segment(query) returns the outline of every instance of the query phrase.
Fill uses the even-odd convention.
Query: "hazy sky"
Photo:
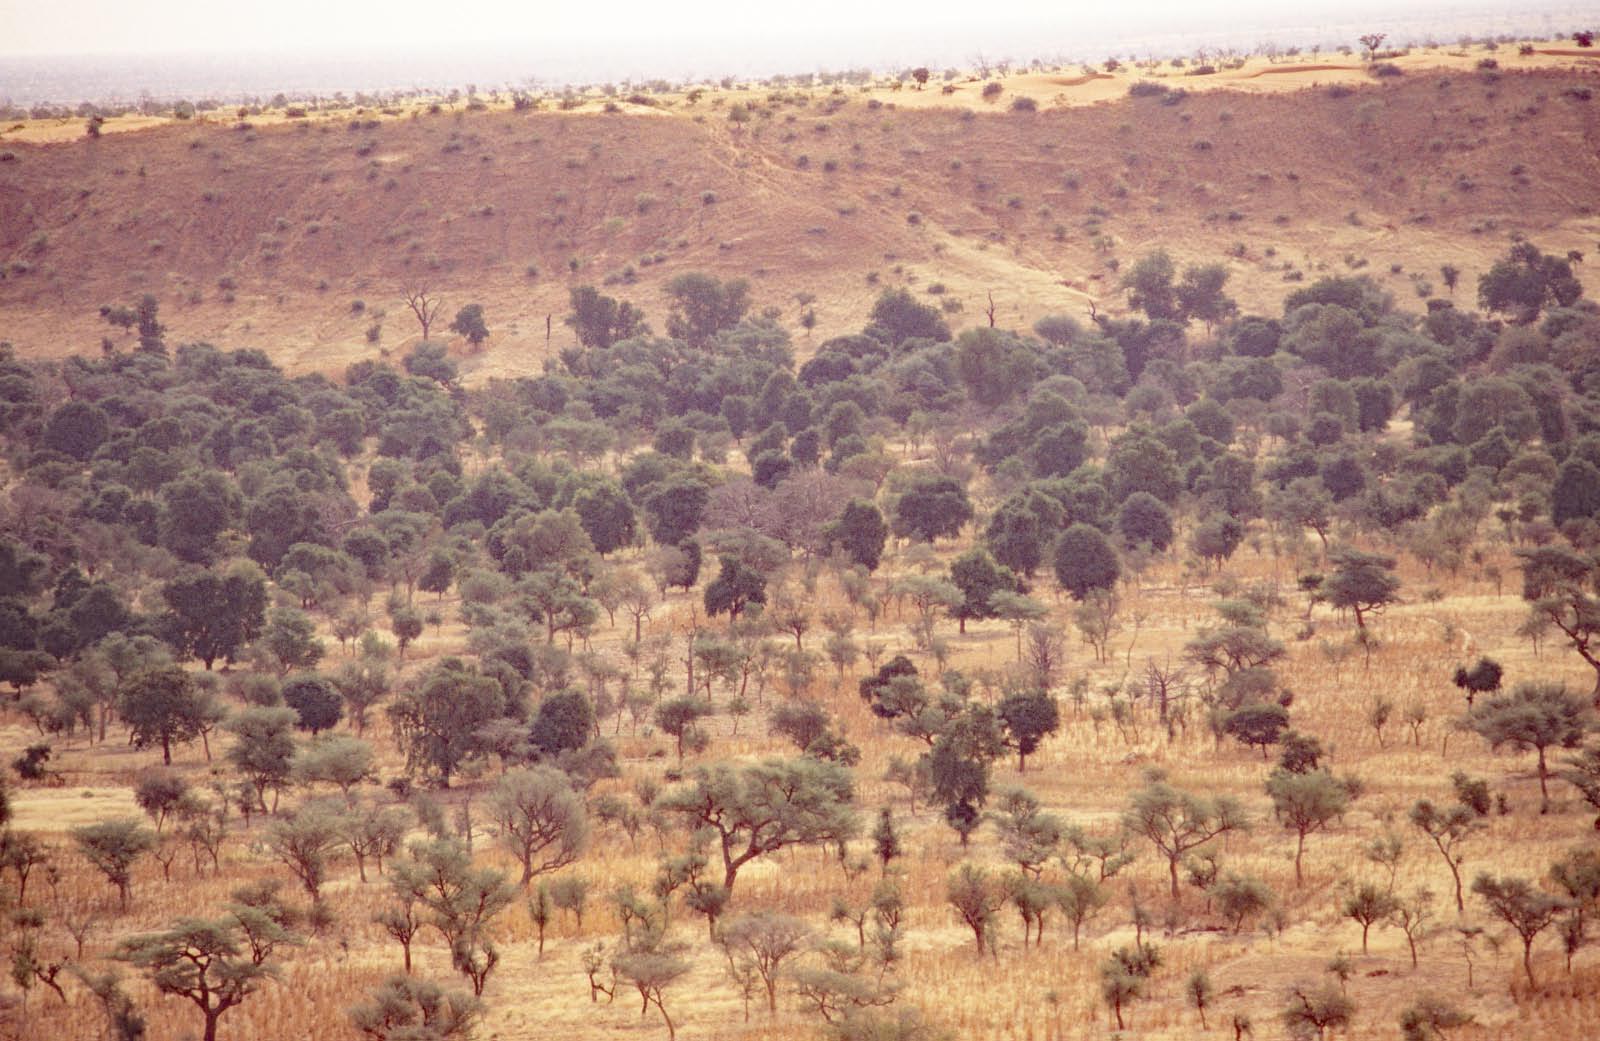
[[[1309,26],[1363,16],[1412,18],[1434,12],[1504,10],[1543,5],[1522,0],[1300,0],[1215,0],[1209,4],[1185,0],[933,0],[611,0],[599,4],[533,0],[281,0],[259,5],[207,0],[0,0],[0,54],[14,56],[56,54],[167,54],[199,51],[422,50],[439,47],[532,45],[635,50],[745,41],[761,45],[862,37],[889,42],[971,40],[980,47],[990,40],[1025,42],[1031,30],[1102,35],[1109,29],[1142,34],[1164,23],[1176,28],[1224,30],[1231,26]]]
[[[1569,32],[1579,23],[1600,23],[1600,0],[945,0],[341,0],[0,0],[0,101],[22,104],[188,97],[251,98],[282,92],[302,98],[337,92],[596,83],[660,79],[682,81],[840,70],[973,67],[986,60],[1092,61],[1108,57],[1194,55],[1199,49],[1350,45],[1365,31],[1387,32],[1394,44],[1467,35]]]

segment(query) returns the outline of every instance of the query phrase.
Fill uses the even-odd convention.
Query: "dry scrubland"
[[[1275,312],[1286,290],[1328,275],[1368,274],[1416,310],[1445,262],[1461,268],[1462,300],[1516,232],[1559,254],[1596,245],[1599,139],[1589,57],[1500,47],[1498,71],[1477,67],[1488,52],[1409,54],[1400,78],[1371,84],[1357,60],[1262,64],[1201,78],[1163,69],[1161,81],[1192,92],[1178,104],[1121,96],[1146,72],[1010,76],[992,104],[967,80],[955,92],[737,89],[606,111],[598,100],[570,112],[408,110],[171,124],[112,121],[99,141],[28,124],[0,136],[0,253],[6,333],[24,359],[88,352],[106,330],[94,309],[153,289],[171,326],[227,347],[263,346],[290,373],[328,372],[415,346],[399,288],[429,282],[452,304],[482,301],[494,334],[480,352],[453,346],[466,384],[532,373],[571,336],[561,325],[570,285],[599,282],[656,314],[666,279],[691,269],[752,278],[752,296],[789,324],[813,306],[818,320],[796,349],[856,328],[882,289],[907,286],[959,324],[981,325],[991,291],[998,325],[1022,327],[1047,312],[1124,311],[1114,263],[1163,244],[1181,261],[1223,259],[1242,308]],[[869,860],[877,808],[892,807],[904,854],[889,867],[905,899],[898,1002],[953,1038],[1104,1038],[1117,1030],[1101,992],[1101,967],[1112,950],[1135,945],[1135,906],[1163,959],[1143,995],[1123,1008],[1128,1038],[1232,1037],[1232,1017],[1249,1016],[1257,1039],[1287,1036],[1280,1016],[1291,988],[1327,984],[1329,960],[1346,952],[1354,1017],[1337,1037],[1397,1038],[1400,1012],[1433,993],[1475,1017],[1449,1039],[1591,1039],[1600,1020],[1600,954],[1586,946],[1567,965],[1553,928],[1538,938],[1528,985],[1518,943],[1472,894],[1457,917],[1448,868],[1406,815],[1418,798],[1448,801],[1453,769],[1484,778],[1506,800],[1460,848],[1467,882],[1480,870],[1539,879],[1567,850],[1594,843],[1593,812],[1560,780],[1543,815],[1530,754],[1496,753],[1456,724],[1466,706],[1452,672],[1486,655],[1505,665],[1506,685],[1549,678],[1588,692],[1595,676],[1556,634],[1529,642],[1514,540],[1489,514],[1452,569],[1399,553],[1401,601],[1357,624],[1305,596],[1296,579],[1329,566],[1314,536],[1258,521],[1227,564],[1207,568],[1184,553],[1196,519],[1183,512],[1174,548],[1125,577],[1104,661],[1073,630],[1073,605],[1042,568],[1033,591],[1070,638],[1056,689],[1063,722],[1020,771],[1010,754],[994,762],[993,788],[1023,784],[1066,822],[1109,837],[1151,766],[1181,789],[1239,798],[1253,827],[1210,844],[1225,868],[1265,882],[1274,906],[1235,930],[1195,886],[1169,900],[1166,864],[1139,838],[1076,949],[1059,912],[1031,948],[1010,905],[996,912],[992,952],[980,952],[945,898],[948,876],[962,862],[1009,870],[992,823],[963,850],[938,809],[884,778],[893,757],[913,759],[925,746],[870,713],[856,689],[872,662],[908,653],[931,684],[948,669],[976,680],[975,702],[996,702],[1019,645],[1005,622],[940,620],[933,648],[916,639],[913,606],[892,600],[875,623],[852,608],[833,565],[789,563],[781,581],[812,613],[806,648],[823,647],[826,614],[847,615],[865,655],[839,671],[822,662],[806,691],[862,751],[854,772],[863,829],[848,858]],[[130,908],[70,846],[69,828],[136,811],[130,790],[161,750],[132,748],[116,724],[107,743],[54,736],[53,781],[12,788],[13,825],[54,847],[53,869],[32,875],[26,902],[47,912],[41,952],[93,963],[125,937],[221,907],[242,883],[277,878],[292,904],[306,899],[264,845],[268,817],[234,825],[216,872],[179,851],[167,870],[148,856],[135,865]],[[1219,599],[1245,591],[1264,598],[1296,729],[1319,738],[1332,767],[1365,783],[1350,812],[1306,840],[1303,880],[1296,882],[1294,835],[1274,822],[1262,754],[1209,732],[1198,695],[1215,684],[1187,666],[1183,723],[1169,736],[1143,692],[1149,664],[1177,666]],[[570,869],[593,885],[586,914],[555,916],[541,953],[521,894],[494,927],[503,958],[486,986],[479,1038],[666,1037],[626,983],[593,1003],[582,956],[597,941],[615,949],[624,926],[609,895],[628,883],[647,893],[664,852],[682,852],[683,831],[594,823],[590,850]],[[282,978],[222,1017],[222,1038],[353,1039],[345,1009],[400,965],[400,949],[371,919],[392,898],[384,875],[340,856],[322,890],[333,920],[282,957]],[[689,971],[663,998],[683,1039],[819,1037],[826,1025],[784,986],[775,1016],[738,994],[700,916],[674,902],[669,936],[688,944]],[[752,862],[740,875],[731,911],[778,910],[852,946],[856,927],[829,921],[835,899],[863,906],[881,873],[808,845]],[[1405,842],[1393,891],[1431,890],[1433,917],[1413,962],[1400,929],[1375,924],[1368,949],[1341,907],[1352,886],[1389,879],[1362,851],[1389,828]],[[689,752],[684,765],[794,754],[765,718],[786,692],[776,668],[747,716],[728,715],[734,684],[717,680],[707,749]],[[102,1037],[105,1017],[81,984],[64,976],[65,1001],[40,986],[0,1007],[0,1035],[28,1040]],[[589,794],[625,793],[679,769],[669,737],[619,715],[598,721],[622,768]],[[671,655],[670,689],[682,690],[685,640],[728,623],[703,617],[711,554],[694,589],[667,593],[642,628]],[[979,522],[933,548],[894,539],[874,582],[946,570],[1010,488],[984,474],[972,484]],[[395,664],[397,690],[469,646],[459,591],[416,597],[438,616]],[[450,820],[469,815],[479,864],[517,867],[495,841],[482,804],[501,768],[486,756],[436,795]],[[198,1037],[195,1009],[128,976],[152,1038]],[[636,686],[646,674],[626,653],[634,624],[622,612],[595,625],[589,648]],[[203,789],[233,737],[177,746],[173,769]],[[458,985],[448,950],[427,930],[415,944],[416,975]],[[8,762],[39,737],[8,699],[0,706],[0,759]],[[406,766],[380,705],[366,731],[386,781]],[[895,434],[885,450],[894,465],[947,463]],[[1203,1027],[1184,987],[1202,969],[1216,989]],[[350,464],[353,494],[364,502],[373,458],[367,450]],[[319,615],[329,669],[351,658]],[[1376,699],[1395,706],[1381,733],[1366,723]],[[1351,525],[1339,541],[1393,550]],[[1406,443],[1404,418],[1370,440]],[[469,479],[494,455],[462,450]],[[1464,955],[1458,924],[1488,931]],[[1098,458],[1115,430],[1097,425],[1089,447]],[[643,550],[628,547],[610,561],[642,567]],[[80,960],[67,926],[88,923]],[[1037,112],[1007,110],[1017,96],[1035,98]]]
[[[1099,994],[1098,966],[1111,949],[1132,942],[1127,893],[1137,889],[1166,960],[1148,997],[1130,1008],[1128,1037],[1188,1038],[1201,1032],[1182,987],[1191,969],[1205,968],[1219,993],[1208,1015],[1213,1032],[1228,1033],[1227,1016],[1244,1011],[1263,1037],[1285,1036],[1277,1018],[1289,987],[1325,979],[1327,962],[1343,951],[1355,964],[1347,989],[1359,1009],[1346,1038],[1396,1038],[1395,1018],[1423,992],[1438,993],[1472,1012],[1479,1022],[1449,1034],[1460,1039],[1587,1038],[1600,1012],[1600,962],[1586,950],[1566,973],[1557,941],[1547,933],[1536,945],[1537,991],[1522,980],[1516,939],[1476,945],[1472,988],[1454,927],[1450,876],[1437,853],[1404,817],[1416,798],[1444,799],[1452,769],[1488,777],[1512,808],[1464,846],[1465,874],[1486,870],[1532,876],[1589,835],[1591,813],[1567,786],[1557,784],[1551,815],[1537,815],[1538,787],[1527,756],[1489,753],[1479,738],[1453,730],[1465,704],[1449,674],[1468,657],[1485,653],[1505,663],[1509,678],[1562,677],[1584,690],[1592,679],[1565,647],[1546,641],[1537,653],[1515,632],[1527,609],[1511,587],[1501,593],[1472,566],[1451,577],[1405,563],[1406,600],[1372,623],[1377,646],[1367,659],[1350,623],[1318,608],[1309,640],[1293,641],[1280,675],[1294,695],[1295,726],[1324,740],[1338,769],[1362,777],[1367,791],[1344,821],[1307,840],[1305,884],[1294,884],[1293,834],[1275,826],[1261,784],[1269,769],[1253,749],[1214,741],[1198,718],[1169,742],[1151,705],[1141,703],[1124,731],[1105,717],[1105,689],[1139,681],[1144,661],[1177,661],[1212,602],[1207,582],[1277,583],[1288,600],[1272,628],[1286,634],[1301,629],[1304,606],[1287,582],[1297,565],[1317,565],[1313,542],[1291,557],[1265,539],[1206,580],[1163,560],[1123,590],[1123,627],[1111,641],[1109,663],[1095,664],[1090,647],[1074,643],[1064,672],[1091,687],[1083,709],[1063,694],[1063,728],[1018,772],[1011,758],[995,763],[995,785],[1024,784],[1067,821],[1110,833],[1147,766],[1161,765],[1182,788],[1239,796],[1255,824],[1251,834],[1226,838],[1218,851],[1226,867],[1262,878],[1278,897],[1285,925],[1256,924],[1237,934],[1187,885],[1176,913],[1167,900],[1165,867],[1144,844],[1134,865],[1109,885],[1113,897],[1073,951],[1069,927],[1052,915],[1041,947],[1024,949],[1012,909],[999,912],[997,953],[982,958],[944,898],[946,875],[963,854],[935,807],[908,812],[904,788],[880,781],[891,755],[913,756],[919,746],[867,712],[854,689],[857,668],[841,685],[826,667],[815,693],[864,751],[857,773],[863,806],[894,806],[907,854],[896,864],[907,899],[903,997],[960,1037],[1053,1039],[1107,1036],[1115,1030]],[[614,1003],[590,1004],[580,955],[595,940],[614,941],[622,927],[603,895],[626,881],[645,889],[656,872],[657,840],[647,828],[635,842],[608,826],[575,869],[596,889],[581,928],[563,914],[539,957],[527,911],[519,903],[504,915],[505,957],[490,984],[482,1037],[654,1036],[665,1032],[654,1012],[642,1020],[625,983]],[[399,948],[367,919],[390,899],[377,873],[363,886],[346,857],[327,887],[339,923],[287,959],[283,979],[224,1018],[224,1037],[352,1038],[341,1011],[358,994],[398,968]],[[287,875],[236,836],[225,850],[223,872],[195,874],[186,850],[174,863],[170,885],[152,861],[135,870],[133,912],[113,920],[116,893],[82,860],[62,856],[59,883],[34,883],[38,899],[69,917],[97,910],[114,923],[98,930],[84,953],[104,952],[117,932],[158,928],[172,917],[221,903],[243,881]],[[680,909],[677,929],[696,946],[692,974],[668,992],[668,1008],[685,1038],[816,1037],[821,1021],[785,996],[773,1021],[756,1002],[749,1021],[698,916]],[[64,828],[135,810],[127,791],[138,769],[159,764],[159,753],[82,745],[64,746],[59,764],[68,786],[17,792],[18,826],[57,836]],[[851,882],[830,852],[807,848],[755,863],[741,876],[736,908],[780,909],[848,940],[853,926],[826,923],[833,899],[843,893],[863,903],[879,873],[875,866]],[[1375,926],[1368,955],[1360,954],[1360,929],[1338,906],[1352,881],[1384,882],[1387,870],[1363,860],[1362,849],[1388,825],[1407,843],[1395,890],[1434,892],[1436,925],[1412,969],[1401,930]],[[26,1017],[14,1006],[7,1029],[22,1038],[98,1036],[103,1016],[79,989],[66,1009],[36,989]],[[993,620],[948,633],[950,669],[999,672],[1016,658],[1011,628]],[[766,736],[760,708],[731,734],[727,716],[712,719],[710,759],[787,753],[787,742]],[[634,737],[625,722],[617,742],[627,779],[663,775],[670,739]],[[134,988],[150,1004],[152,1036],[181,1036],[195,1024],[191,1005]],[[891,610],[862,640],[915,654],[913,637]],[[410,669],[463,648],[456,626],[419,640]],[[453,975],[447,953],[431,938],[418,944],[417,973],[445,980]],[[672,594],[646,632],[669,632],[700,595]],[[969,858],[1000,871],[1006,866],[990,827],[975,836]],[[1382,746],[1364,718],[1379,695],[1398,706]],[[1510,553],[1486,527],[1485,564],[1512,572]],[[177,767],[198,782],[208,771],[197,747],[180,754]],[[593,640],[596,649],[619,655],[626,624]],[[514,870],[514,862],[480,835],[480,859]],[[1465,921],[1503,933],[1470,896]],[[31,739],[16,724],[6,730],[6,753]],[[1415,732],[1398,718],[1414,705],[1428,717]],[[403,765],[392,749],[381,761],[386,776]],[[468,784],[444,796],[448,806],[467,798]],[[817,605],[830,604],[830,580],[822,578]],[[1420,603],[1422,590],[1438,590],[1444,598]]]

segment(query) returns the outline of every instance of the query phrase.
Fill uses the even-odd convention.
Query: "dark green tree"
[[[951,716],[934,738],[928,756],[934,798],[945,805],[945,822],[955,829],[964,847],[981,821],[981,811],[988,798],[991,766],[1005,751],[1004,738],[997,715],[986,706],[971,706]]]
[[[732,626],[748,604],[766,604],[766,579],[758,572],[741,562],[736,556],[724,554],[719,557],[720,573],[705,587],[703,600],[708,617],[726,613]]]
[[[1497,261],[1478,281],[1479,305],[1487,311],[1505,314],[1520,323],[1531,323],[1548,306],[1569,307],[1582,296],[1583,286],[1572,274],[1571,263],[1564,257],[1544,254],[1531,243],[1519,242],[1512,247],[1507,257]]]
[[[660,545],[680,545],[688,540],[700,527],[709,496],[705,483],[693,477],[683,476],[669,479],[654,487],[644,499],[643,506],[652,538]]]
[[[1003,728],[1005,744],[1017,752],[1019,773],[1026,771],[1026,757],[1038,749],[1044,738],[1056,732],[1060,724],[1059,707],[1054,697],[1044,690],[1015,692],[1003,698],[996,711]]]
[[[703,273],[690,272],[675,277],[667,282],[665,289],[672,306],[667,322],[668,334],[697,347],[704,347],[719,333],[738,324],[750,306],[748,282],[739,279],[724,282]]]
[[[147,669],[134,674],[125,684],[119,699],[118,714],[130,729],[134,743],[138,748],[158,743],[162,749],[164,764],[170,765],[172,744],[192,741],[199,737],[207,721],[206,700],[187,672],[174,664]]]
[[[505,713],[504,695],[498,682],[453,658],[442,661],[417,681],[411,689],[400,692],[388,710],[401,746],[406,753],[408,770],[425,770],[438,778],[442,786],[448,787],[449,781],[467,759],[482,752],[482,744],[476,731]]]
[[[139,351],[157,355],[165,355],[166,349],[164,340],[165,326],[158,321],[159,304],[155,295],[146,293],[142,296],[137,305],[136,311]]]
[[[1163,551],[1172,543],[1174,528],[1172,513],[1160,500],[1145,492],[1136,492],[1123,502],[1117,517],[1117,531],[1129,546],[1148,545],[1157,552]]]
[[[68,401],[52,414],[46,424],[41,439],[42,446],[79,461],[87,461],[107,438],[111,431],[111,422],[105,411],[93,403],[81,401]]]
[[[1560,467],[1551,490],[1551,519],[1558,527],[1572,520],[1587,520],[1600,516],[1600,469],[1588,460],[1580,458],[1568,458]]]
[[[160,544],[188,563],[207,564],[219,554],[221,536],[240,521],[242,500],[238,490],[225,474],[211,470],[189,472],[162,487],[159,494],[161,508],[159,526]]]
[[[343,700],[334,684],[323,677],[308,675],[289,679],[280,690],[283,702],[297,714],[297,727],[315,735],[338,724],[343,714]]]
[[[995,617],[996,611],[991,601],[995,593],[1018,591],[1018,579],[1009,569],[997,564],[987,550],[976,546],[955,559],[950,566],[950,581],[960,590],[962,598],[954,612],[958,620],[960,632],[965,633],[968,619],[983,619]]]
[[[888,527],[877,507],[867,500],[855,499],[846,505],[839,518],[828,527],[827,534],[830,543],[838,546],[852,563],[872,573],[878,568],[888,534]]]
[[[581,345],[589,348],[606,349],[619,341],[649,334],[643,314],[632,305],[601,294],[593,286],[578,286],[569,291],[571,311],[563,321],[573,330]]]
[[[1190,546],[1194,553],[1213,567],[1219,567],[1229,559],[1243,540],[1244,526],[1235,518],[1226,514],[1213,514],[1195,527],[1190,539]]]
[[[1053,564],[1058,583],[1076,600],[1082,601],[1092,591],[1114,588],[1120,577],[1120,565],[1115,551],[1102,533],[1091,525],[1078,523],[1068,528],[1056,542],[1053,555]]]
[[[898,347],[910,340],[949,341],[951,337],[950,329],[936,309],[917,300],[907,289],[884,290],[875,303],[865,332],[892,347]]]
[[[491,335],[484,318],[482,304],[469,303],[458,310],[448,329],[465,339],[476,349]]]
[[[553,693],[541,699],[529,732],[530,741],[542,756],[555,757],[564,752],[576,751],[587,745],[595,733],[596,722],[593,704],[588,696],[580,690],[566,690]]]
[[[574,496],[572,507],[577,514],[597,553],[603,556],[632,544],[637,536],[637,524],[633,505],[620,485],[609,479],[588,484]]]
[[[896,535],[929,542],[941,537],[953,537],[972,518],[973,512],[965,487],[957,479],[944,475],[920,473],[912,476],[896,501],[893,510],[893,530]]]

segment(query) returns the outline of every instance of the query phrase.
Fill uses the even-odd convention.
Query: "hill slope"
[[[291,369],[336,369],[416,336],[399,296],[404,286],[425,282],[447,297],[446,316],[467,301],[483,302],[494,337],[466,369],[476,377],[531,370],[547,349],[571,339],[561,325],[569,285],[606,282],[659,318],[662,282],[688,269],[751,278],[757,303],[798,319],[797,293],[816,296],[817,340],[856,327],[883,285],[942,291],[957,323],[983,321],[991,292],[999,325],[1023,325],[1048,312],[1120,308],[1115,267],[1163,245],[1181,261],[1227,260],[1241,304],[1273,307],[1288,280],[1363,267],[1416,306],[1425,287],[1442,294],[1441,260],[1463,269],[1462,293],[1515,232],[1553,250],[1590,249],[1600,237],[1600,131],[1594,62],[1560,57],[1489,72],[1412,57],[1406,75],[1374,82],[1345,65],[1262,65],[1215,77],[1164,77],[1182,96],[1126,96],[1134,76],[1017,76],[987,103],[974,83],[919,92],[730,91],[612,106],[620,111],[351,112],[307,121],[178,123],[63,142],[25,126],[0,140],[0,251],[3,336],[29,355],[85,350],[110,331],[96,309],[155,291],[172,339],[262,347]],[[386,312],[378,347],[364,336],[376,313]],[[1036,112],[1009,108],[1018,96],[1035,100]]]

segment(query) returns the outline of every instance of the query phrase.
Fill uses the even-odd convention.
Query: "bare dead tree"
[[[1183,669],[1167,660],[1159,664],[1153,658],[1147,659],[1145,673],[1147,696],[1157,707],[1160,721],[1168,736],[1169,741],[1173,740],[1175,730],[1172,709],[1175,702],[1186,696],[1187,677]]]
[[[1028,626],[1027,638],[1023,654],[1023,668],[1036,688],[1048,691],[1054,687],[1066,657],[1065,644],[1065,635],[1059,627],[1038,623]]]
[[[439,315],[444,305],[443,298],[432,293],[431,288],[424,283],[405,290],[404,295],[405,302],[418,321],[421,328],[422,337],[425,341],[429,337],[431,326]]]

